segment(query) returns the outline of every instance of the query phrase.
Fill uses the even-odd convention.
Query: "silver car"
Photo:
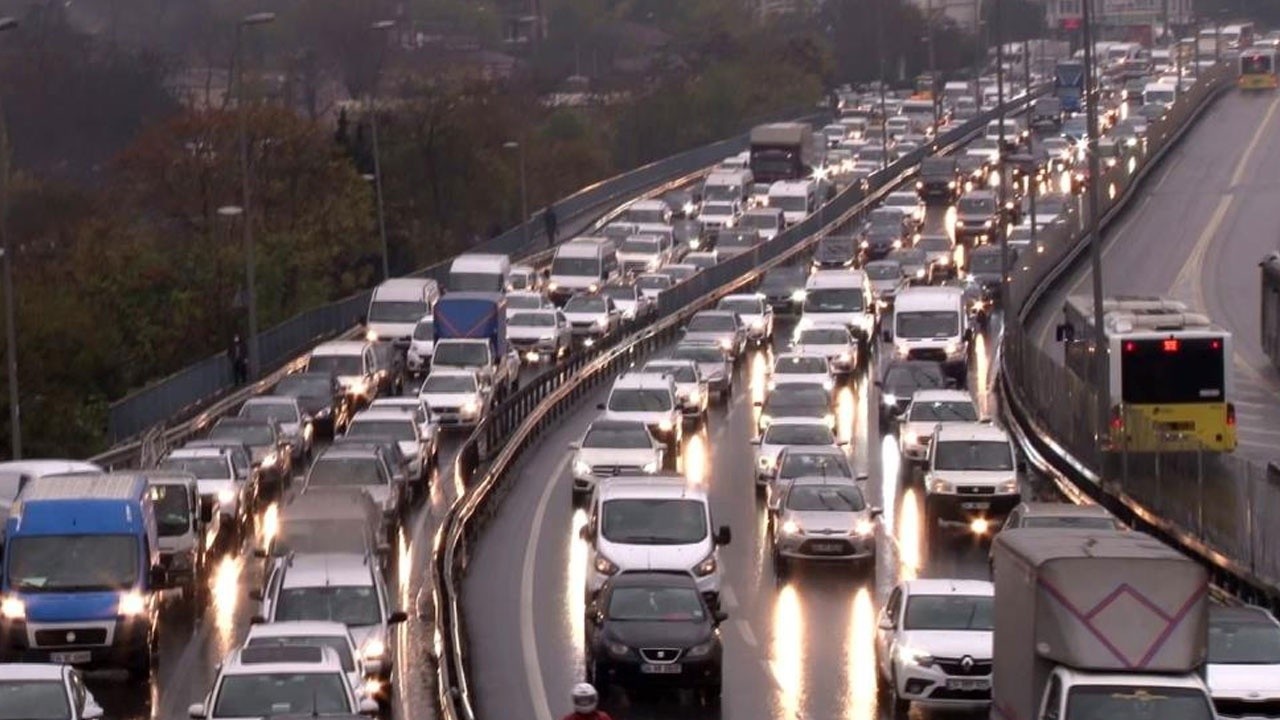
[[[707,382],[700,372],[698,364],[692,360],[664,359],[649,360],[642,368],[642,373],[668,374],[675,380],[677,391],[677,401],[680,406],[685,420],[696,423],[705,420],[709,402],[710,389]]]
[[[671,353],[670,358],[680,360],[690,360],[696,363],[702,376],[706,380],[709,392],[715,394],[723,401],[732,394],[734,379],[733,362],[727,358],[719,346],[705,342],[684,342],[680,343]]]
[[[769,425],[760,436],[749,441],[756,447],[755,454],[756,482],[761,488],[773,477],[779,457],[785,447],[841,447],[848,444],[838,440],[830,427],[822,418],[780,418]]]
[[[826,357],[833,372],[840,375],[848,375],[856,369],[859,360],[857,341],[843,324],[817,324],[797,331],[793,347],[794,352],[803,355],[821,355]]]
[[[770,544],[775,573],[782,578],[787,574],[793,561],[853,563],[874,567],[878,521],[882,509],[868,505],[858,484],[851,479],[816,476],[795,478],[782,492],[778,505],[770,514]]]
[[[581,441],[570,443],[569,449],[574,452],[572,467],[572,494],[575,505],[583,503],[591,495],[600,479],[620,475],[653,474],[664,468],[666,447],[651,434],[644,422],[637,420],[616,420],[601,418],[591,423]]]
[[[286,396],[262,396],[249,399],[240,407],[239,417],[258,420],[275,420],[279,425],[281,434],[290,447],[294,462],[300,461],[311,456],[313,432],[312,420],[302,409],[296,397]]]
[[[735,313],[746,330],[747,338],[758,345],[762,346],[772,341],[774,320],[772,308],[762,295],[754,294],[736,294],[726,296],[719,301],[716,309]]]
[[[690,318],[684,329],[684,340],[695,342],[703,342],[715,345],[732,361],[736,361],[744,352],[746,347],[746,331],[737,314],[729,311],[712,310],[698,312]]]

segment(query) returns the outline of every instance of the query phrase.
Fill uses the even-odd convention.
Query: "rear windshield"
[[[322,458],[313,463],[306,480],[307,487],[382,486],[389,485],[389,479],[383,474],[381,465],[376,458]]]

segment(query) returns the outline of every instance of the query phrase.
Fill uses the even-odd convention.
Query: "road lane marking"
[[[556,485],[563,475],[571,456],[566,454],[551,475],[543,491],[534,515],[528,544],[525,551],[521,584],[521,641],[527,680],[536,720],[553,720],[536,648],[536,637],[533,618],[533,593],[535,561],[545,514]],[[581,618],[571,618],[570,622],[578,622]],[[574,592],[574,588],[569,588],[568,592]]]
[[[721,605],[723,606],[728,610],[735,610],[738,606],[738,602],[736,596],[731,586],[723,585],[720,594]]]
[[[1231,183],[1232,188],[1239,184],[1243,176],[1249,160],[1253,155],[1256,148],[1275,113],[1280,104],[1280,96],[1271,102],[1265,115],[1255,132],[1232,176]]]
[[[1237,435],[1262,435],[1272,437],[1280,437],[1280,429],[1275,429],[1251,427],[1237,427]]]

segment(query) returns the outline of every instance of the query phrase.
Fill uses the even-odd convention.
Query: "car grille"
[[[656,664],[668,664],[676,662],[682,656],[682,650],[674,648],[642,648],[638,650],[641,657],[645,662]]]
[[[939,668],[949,676],[973,676],[980,677],[990,675],[992,671],[992,662],[988,660],[980,660],[972,659],[972,667],[966,670],[961,658],[936,658],[936,662]]]
[[[574,322],[570,324],[574,333],[585,333],[594,331],[596,327],[595,321],[588,321],[586,322]]]
[[[595,465],[591,466],[591,472],[595,475],[617,475],[627,473],[638,473],[642,471],[641,466],[635,465]]]
[[[35,642],[38,647],[63,647],[93,645],[105,645],[107,638],[107,630],[103,628],[67,628],[63,629],[55,629],[35,630],[34,635]]]
[[[989,495],[994,494],[995,488],[988,486],[960,486],[956,488],[956,492],[961,495]]]
[[[925,360],[942,362],[946,360],[946,354],[944,350],[940,348],[932,348],[928,349],[911,349],[908,354],[908,360]]]
[[[800,552],[807,555],[828,555],[837,556],[850,554],[854,551],[847,540],[830,538],[820,538],[804,541],[800,547]]]
[[[1233,698],[1214,698],[1213,703],[1217,714],[1222,717],[1240,717],[1249,716],[1272,717],[1280,716],[1280,699],[1264,699],[1257,701]]]
[[[967,700],[978,701],[989,700],[991,697],[991,690],[954,690],[943,687],[937,687],[929,694],[929,698],[941,700]]]
[[[643,273],[649,268],[648,261],[627,261],[622,264],[622,273]]]

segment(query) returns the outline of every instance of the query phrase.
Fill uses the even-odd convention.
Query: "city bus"
[[[1073,296],[1064,305],[1065,321],[1057,336],[1065,342],[1064,356],[1068,370],[1088,385],[1109,394],[1109,435],[1103,446],[1109,451],[1141,452],[1233,452],[1237,445],[1235,407],[1230,401],[1233,393],[1231,333],[1211,323],[1207,317],[1190,312],[1182,302],[1156,297],[1117,296],[1104,300],[1105,355],[1108,375],[1103,383],[1096,382],[1092,297],[1087,296]]]
[[[1238,87],[1244,90],[1275,89],[1279,86],[1276,69],[1276,50],[1271,48],[1254,47],[1241,52],[1238,64]]]

